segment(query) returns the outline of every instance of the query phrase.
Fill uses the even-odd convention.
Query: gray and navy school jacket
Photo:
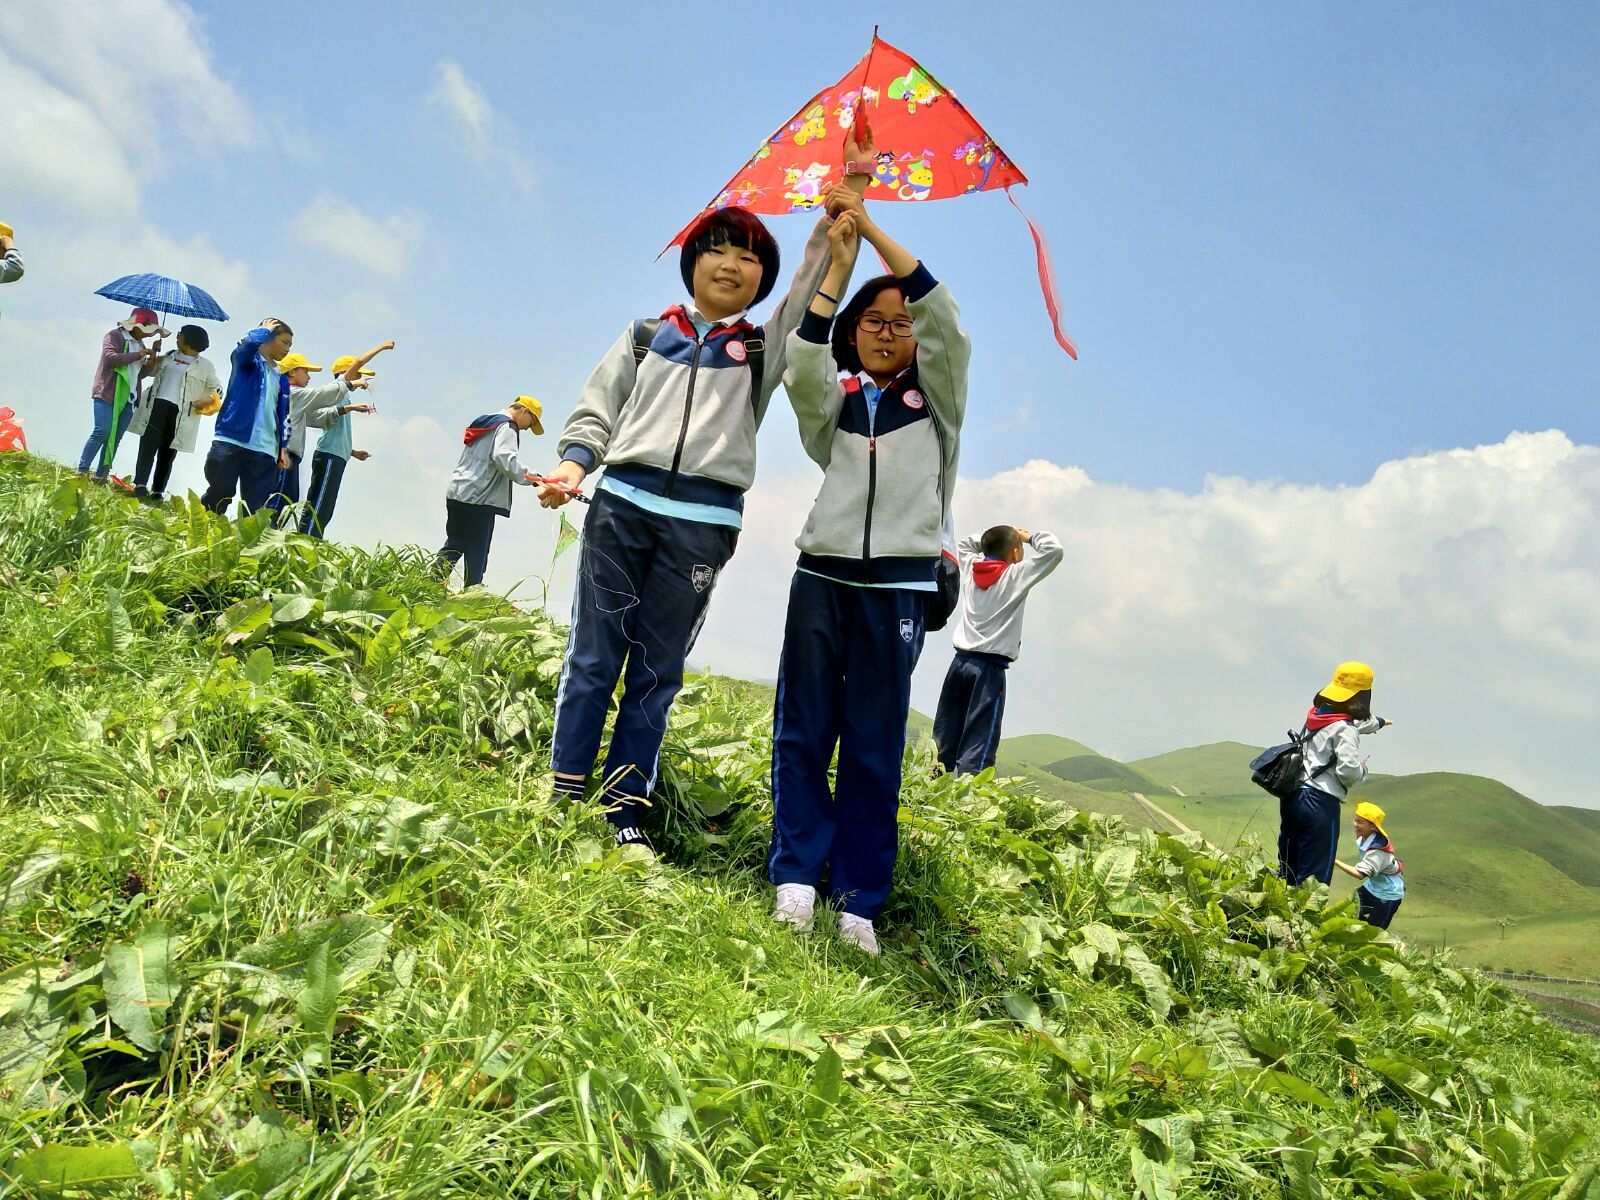
[[[513,483],[529,486],[528,469],[519,459],[520,432],[507,414],[499,412],[478,417],[464,430],[462,454],[448,484],[447,499],[463,503],[488,506],[504,517],[510,515]]]
[[[607,478],[672,501],[727,509],[735,526],[756,469],[756,435],[785,366],[786,344],[819,285],[829,262],[825,217],[815,227],[789,291],[762,328],[739,317],[715,323],[702,335],[696,328],[693,313],[680,304],[665,312],[638,358],[634,347],[644,322],[634,322],[609,349],[587,381],[560,437],[560,455],[592,471],[605,464]],[[749,363],[754,348],[762,361],[761,387],[756,392]]]
[[[284,447],[297,461],[304,458],[307,423],[318,424],[311,416],[319,411],[335,407],[344,402],[351,390],[349,383],[341,377],[325,384],[303,388],[291,388],[289,395],[290,425]]]
[[[798,568],[845,583],[932,588],[958,465],[960,432],[966,404],[970,341],[959,325],[959,310],[949,291],[921,265],[898,282],[912,319],[918,345],[914,364],[882,390],[873,414],[861,377],[841,377],[829,343],[831,322],[811,312],[789,341],[785,387],[795,411],[806,453],[824,470],[823,483],[796,544],[801,552]]]
[[[1403,863],[1386,835],[1375,832],[1357,843],[1361,856],[1354,869],[1363,877],[1363,887],[1377,899],[1386,901],[1401,900],[1405,893]]]

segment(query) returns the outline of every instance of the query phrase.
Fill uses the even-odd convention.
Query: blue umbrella
[[[171,315],[218,321],[228,321],[228,315],[208,292],[196,286],[154,273],[142,273],[123,277],[97,290],[96,295],[131,305],[150,308],[165,317]]]

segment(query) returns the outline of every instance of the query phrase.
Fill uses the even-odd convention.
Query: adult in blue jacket
[[[276,366],[293,345],[293,331],[285,322],[269,317],[244,336],[231,354],[232,370],[204,469],[208,485],[201,502],[212,511],[225,512],[237,496],[250,512],[266,505],[289,461],[289,380]]]

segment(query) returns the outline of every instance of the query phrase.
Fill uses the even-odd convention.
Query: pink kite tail
[[[1024,219],[1032,236],[1036,252],[1038,275],[1045,304],[1052,323],[1055,338],[1064,351],[1074,360],[1078,359],[1077,348],[1064,329],[1061,316],[1061,306],[1052,259],[1044,232],[1030,216],[1023,210],[1007,187],[1005,191],[1008,199]]]

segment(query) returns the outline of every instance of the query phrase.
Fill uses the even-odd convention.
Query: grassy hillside
[[[1052,734],[1026,734],[1002,739],[998,749],[997,759],[1002,763],[1025,765],[1043,768],[1058,761],[1080,755],[1091,755],[1097,753],[1088,747],[1072,739]]]
[[[1253,790],[1248,765],[1262,749],[1237,742],[1226,741],[1182,749],[1135,761],[1132,765],[1151,777],[1188,795],[1228,796],[1244,794]]]
[[[1571,806],[1553,806],[1556,811],[1585,828],[1600,834],[1600,809]]]
[[[908,761],[896,897],[882,922],[883,958],[860,958],[823,927],[808,939],[773,926],[762,871],[769,828],[767,696],[720,680],[692,682],[676,713],[649,830],[665,861],[613,849],[595,812],[551,805],[544,770],[562,630],[483,595],[446,596],[413,551],[365,554],[182,507],[156,511],[11,454],[0,457],[0,905],[0,1192],[26,1196],[390,1198],[543,1197],[1121,1197],[1585,1196],[1600,1170],[1586,1132],[1600,1094],[1600,1055],[1479,974],[1400,949],[1318,891],[1286,890],[1260,858],[1210,854],[1197,840],[1158,836],[989,779],[929,781],[925,749]]]
[[[1070,782],[1079,783],[1097,790],[1127,792],[1164,791],[1160,784],[1135,768],[1097,754],[1085,754],[1063,759],[1047,766],[1048,773]]]

